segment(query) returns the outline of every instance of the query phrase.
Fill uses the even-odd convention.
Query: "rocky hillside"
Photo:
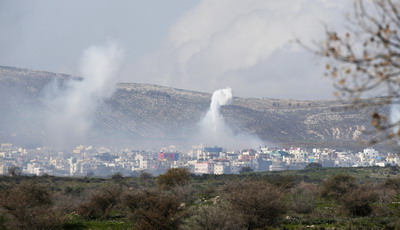
[[[344,145],[354,142],[369,125],[370,115],[374,108],[349,109],[348,105],[332,101],[311,101],[245,98],[234,97],[232,105],[222,106],[222,113],[228,123],[235,132],[254,134],[263,140],[275,143],[314,145],[319,143],[324,145],[340,143]],[[177,89],[145,84],[125,83],[118,85],[113,97],[109,99],[99,106],[93,124],[97,133],[114,133],[131,138],[183,139],[192,132],[207,110],[210,102],[211,94]],[[42,120],[36,111],[45,111],[46,92],[54,85],[54,79],[58,79],[58,87],[62,87],[64,81],[75,77],[66,75],[9,67],[0,67],[0,108],[2,112],[0,116],[0,126],[4,128],[0,132],[0,138],[6,139],[10,136],[28,137],[41,132],[40,127]],[[33,120],[31,116],[37,116]],[[37,122],[39,126],[32,124]]]

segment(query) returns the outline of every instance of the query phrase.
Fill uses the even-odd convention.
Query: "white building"
[[[379,156],[379,152],[372,148],[366,148],[368,149],[364,149],[363,153],[365,158],[370,159],[374,159]]]
[[[228,161],[226,162],[220,162],[214,163],[214,174],[220,175],[223,174],[229,174],[231,173],[231,169],[230,162]]]
[[[214,164],[210,162],[199,162],[194,164],[194,173],[197,174],[212,174],[214,171]]]

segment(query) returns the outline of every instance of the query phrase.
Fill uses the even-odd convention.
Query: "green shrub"
[[[243,223],[242,217],[237,213],[232,211],[231,207],[226,204],[215,203],[217,204],[210,204],[195,206],[190,210],[190,218],[185,219],[184,223],[180,226],[180,229],[185,230],[209,230],[213,229],[218,230],[238,230],[242,229]]]
[[[316,163],[312,162],[314,163],[309,163],[305,168],[305,170],[318,169],[319,169],[323,168],[322,164],[318,163]]]
[[[316,200],[318,192],[318,186],[314,184],[301,183],[291,190],[289,201],[291,210],[295,211],[297,213],[302,214],[306,214],[310,213],[315,209],[316,205]]]
[[[348,212],[350,216],[367,216],[371,215],[372,211],[373,211],[372,204],[377,201],[378,197],[377,193],[374,190],[371,186],[367,185],[361,185],[356,188],[355,188],[343,195],[341,199],[341,203],[344,209]]]
[[[159,176],[157,180],[157,185],[164,189],[170,189],[176,186],[182,186],[186,185],[190,182],[191,178],[189,170],[185,168],[172,168],[174,169],[169,169],[166,173]]]
[[[123,173],[118,172],[116,173],[111,176],[112,181],[113,180],[118,181],[123,179],[124,178],[122,174]]]
[[[114,207],[116,207],[119,202],[120,198],[121,188],[113,186],[108,188],[92,192],[87,201],[81,204],[77,209],[78,214],[86,219],[104,219],[108,218],[110,214]]]
[[[337,200],[339,199],[345,194],[357,187],[356,181],[355,177],[345,174],[338,174],[334,176],[333,176],[323,183],[322,189],[322,193],[321,193],[323,197],[333,198]]]
[[[156,229],[177,229],[182,221],[184,213],[184,204],[181,203],[179,198],[175,195],[173,193],[162,190],[154,189],[144,189],[125,193],[123,197],[123,204],[127,209],[129,218],[132,222],[135,228],[139,230]]]
[[[8,175],[11,177],[18,177],[22,175],[22,169],[20,167],[14,166],[9,166],[7,172],[8,170]]]
[[[20,184],[16,184],[2,192],[0,195],[0,216],[4,217],[6,221],[6,226],[11,229],[60,229],[64,221],[61,211],[55,209],[53,205],[53,193],[44,185],[33,182],[29,182],[25,181]]]
[[[400,178],[398,177],[396,178],[389,178],[385,180],[384,185],[385,188],[396,190],[400,190]]]
[[[267,226],[271,226],[275,225],[282,220],[283,214],[287,213],[287,207],[283,200],[283,192],[267,182],[263,181],[239,181],[235,182],[232,182],[226,185],[223,190],[223,196],[231,205],[234,210],[242,216],[246,228],[249,229],[263,228]]]
[[[239,172],[240,174],[249,173],[253,172],[254,171],[251,167],[247,166],[246,167],[242,167]]]
[[[293,188],[296,184],[296,179],[294,176],[288,175],[272,175],[266,177],[267,182],[268,182],[278,188],[286,189],[290,189]]]

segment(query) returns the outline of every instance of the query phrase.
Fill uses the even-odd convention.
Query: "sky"
[[[231,87],[235,96],[252,97],[307,99],[333,99],[333,90],[330,80],[323,77],[323,68],[325,61],[299,46],[293,41],[296,37],[309,44],[323,40],[324,26],[341,27],[345,24],[344,15],[351,12],[351,1],[347,0],[171,0],[114,0],[57,0],[1,0],[0,8],[0,65],[79,75],[84,51],[93,46],[101,46],[111,43],[116,44],[123,50],[124,62],[115,81],[147,83],[206,92],[212,92],[221,88]]]

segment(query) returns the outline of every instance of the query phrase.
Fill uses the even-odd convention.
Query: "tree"
[[[243,167],[242,167],[239,172],[240,174],[253,172],[253,169],[251,167],[247,166]]]
[[[127,207],[129,219],[131,219],[135,229],[141,230],[142,229],[178,229],[178,226],[182,223],[184,212],[184,205],[177,196],[167,191],[154,189],[140,189],[142,190],[130,191],[123,195],[123,204]]]
[[[226,204],[216,203],[218,204],[206,204],[193,206],[190,211],[191,216],[183,221],[185,222],[180,226],[180,229],[185,230],[209,230],[213,229],[220,230],[238,230],[243,229],[242,227],[243,223],[240,215],[233,210],[232,210],[230,206]]]
[[[118,181],[123,179],[124,177],[122,173],[118,172],[114,174],[111,176],[112,181],[113,180],[114,180]]]
[[[307,169],[319,169],[323,168],[322,165],[323,164],[312,162],[314,163],[310,163],[304,168]]]
[[[290,195],[288,199],[290,206],[290,210],[292,210],[300,214],[306,214],[310,213],[314,210],[316,206],[317,194],[319,193],[319,189],[318,185],[302,182],[295,187],[290,190]]]
[[[376,106],[375,112],[371,114],[371,125],[378,131],[376,136],[370,142],[374,144],[386,140],[395,139],[399,139],[400,135],[400,98],[400,7],[400,3],[389,0],[374,0],[370,1],[354,0],[354,12],[349,18],[349,30],[344,32],[339,32],[329,29],[326,30],[326,39],[318,45],[317,49],[312,50],[318,54],[325,57],[329,60],[326,66],[326,75],[330,77],[333,81],[334,86],[337,90],[336,95],[339,99],[348,100],[354,103],[357,107]],[[388,105],[391,107],[391,113],[388,117],[388,113],[381,109]]]
[[[263,181],[235,181],[225,186],[223,196],[229,203],[235,211],[241,215],[245,226],[248,229],[252,229],[263,228],[275,225],[280,221],[287,210],[286,205],[283,200],[283,192],[267,182]]]
[[[112,211],[118,204],[120,199],[121,187],[117,186],[112,186],[107,188],[99,190],[93,191],[89,197],[88,197],[87,201],[82,203],[77,209],[77,213],[83,217],[87,219],[105,219],[109,217]]]
[[[174,169],[169,169],[166,173],[159,176],[157,180],[157,185],[165,189],[169,189],[178,186],[182,186],[186,185],[190,182],[191,178],[189,170],[185,168],[172,168]]]
[[[356,183],[356,178],[346,174],[338,174],[328,179],[323,185],[322,192],[322,196],[335,199],[350,216],[367,216],[371,214],[373,210],[372,204],[378,200],[378,195],[374,188],[368,184],[360,184]]]
[[[341,204],[345,211],[347,211],[350,216],[368,216],[372,214],[373,208],[372,204],[378,200],[378,195],[374,189],[368,184],[363,184],[343,195],[341,199]]]
[[[11,177],[15,177],[20,176],[22,175],[22,171],[21,168],[13,165],[13,166],[8,167],[8,175]]]
[[[0,216],[4,215],[6,222],[5,224],[11,229],[60,229],[64,221],[64,217],[62,213],[54,207],[53,193],[47,186],[33,182],[26,181],[9,187],[0,193]]]
[[[144,171],[141,171],[139,174],[139,178],[141,181],[145,181],[150,179],[153,178],[152,174],[149,173]]]
[[[322,190],[322,196],[327,197],[333,198],[337,200],[342,199],[343,195],[356,188],[357,186],[355,177],[345,174],[337,174],[326,181],[324,182]]]

